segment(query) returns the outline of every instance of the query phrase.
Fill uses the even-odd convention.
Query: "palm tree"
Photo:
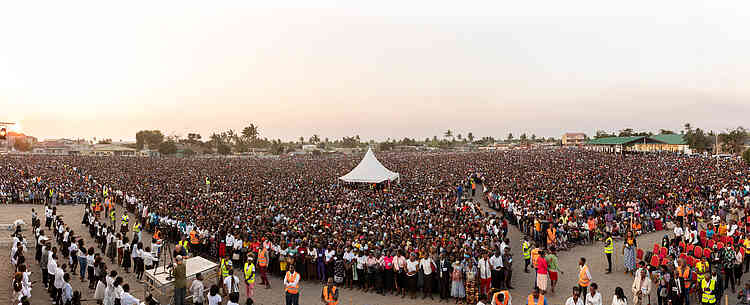
[[[300,144],[304,144],[304,137],[300,136],[302,137],[299,138]]]
[[[451,130],[449,129],[444,133],[444,137],[447,139],[448,138],[452,138],[453,136],[453,134]]]
[[[467,136],[469,140],[469,142],[473,142],[474,140],[474,136],[472,132],[469,132]]]
[[[258,136],[259,135],[258,128],[253,124],[248,125],[250,126],[245,127],[242,131],[242,136],[246,138],[251,140],[255,140]]]
[[[316,134],[314,134],[311,138],[310,136],[309,142],[312,144],[316,144],[320,142],[320,139],[318,135]]]

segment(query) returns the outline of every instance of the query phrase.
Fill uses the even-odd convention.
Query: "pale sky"
[[[332,139],[358,134],[364,139],[440,136],[448,128],[465,135],[505,137],[508,132],[558,137],[567,130],[593,134],[595,129],[680,129],[685,122],[710,130],[750,125],[750,1],[403,1],[303,1],[5,1],[0,4],[0,120],[16,120],[23,131],[40,139],[64,137],[132,139],[139,129],[160,129],[166,134],[209,133],[231,128],[237,130],[251,122],[260,126],[261,136],[288,140],[315,134]]]

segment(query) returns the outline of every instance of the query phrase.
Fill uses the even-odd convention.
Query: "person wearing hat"
[[[243,268],[245,277],[246,289],[246,294],[248,298],[252,298],[254,294],[255,272],[254,258],[251,252],[247,254],[247,259],[245,263]]]
[[[334,282],[333,278],[328,278],[327,285],[323,286],[321,295],[321,299],[324,305],[337,305],[339,298],[339,292]]]

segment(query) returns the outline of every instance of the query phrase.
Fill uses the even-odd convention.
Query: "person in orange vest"
[[[198,234],[194,226],[193,228],[189,233],[190,237],[190,247],[193,251],[196,254],[200,252],[200,240],[198,236]]]
[[[491,299],[491,305],[512,305],[511,299],[512,300],[511,296],[508,290],[501,290],[493,289],[493,291]]]
[[[579,275],[577,283],[579,287],[579,291],[583,292],[587,291],[592,278],[588,267],[586,264],[586,259],[582,256],[579,261]],[[581,293],[583,299],[584,305],[586,301],[586,293]]]
[[[294,264],[289,264],[289,271],[286,272],[284,279],[285,293],[285,297],[286,305],[299,305],[299,289],[300,275],[295,270]]]
[[[540,291],[538,287],[534,287],[533,293],[529,295],[527,301],[527,305],[547,305],[547,302],[544,296],[545,295],[540,294]]]
[[[547,248],[555,247],[556,245],[556,233],[557,231],[553,224],[550,224],[549,228],[547,230],[547,245],[546,243]]]
[[[337,305],[339,298],[339,292],[337,288],[334,284],[333,278],[328,277],[327,284],[322,288],[321,301],[326,305]]]
[[[681,203],[677,208],[675,214],[680,225],[680,226],[684,226],[684,222],[685,210],[684,206]]]
[[[268,261],[269,257],[268,256],[267,250],[261,243],[260,249],[258,253],[258,261],[259,271],[261,279],[261,285],[266,285],[266,289],[270,289],[270,281],[268,281],[267,274]]]
[[[689,296],[690,287],[692,283],[690,273],[690,268],[683,259],[678,259],[678,266],[675,271],[677,272],[676,276],[682,280],[683,287],[680,287],[683,296]],[[689,305],[689,297],[685,301],[685,305]]]

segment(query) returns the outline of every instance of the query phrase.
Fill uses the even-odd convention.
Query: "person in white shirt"
[[[49,253],[48,260],[47,269],[49,285],[49,292],[54,295],[56,291],[55,290],[54,282],[55,278],[55,274],[57,269],[57,264],[56,262],[57,256],[50,251]]]
[[[299,301],[300,287],[299,283],[301,278],[300,274],[295,271],[295,265],[290,263],[289,267],[289,271],[285,274],[283,283],[285,287],[285,303],[288,305],[299,305]]]
[[[566,301],[565,305],[584,305],[583,299],[580,296],[580,292],[579,287],[574,287],[573,290],[572,294]]]
[[[70,283],[70,274],[65,273],[63,277],[64,282],[63,286],[61,290],[62,298],[61,296],[62,304],[67,304],[72,301],[73,292],[72,287]]]
[[[141,252],[141,257],[143,261],[145,270],[149,270],[153,268],[154,257],[149,246],[144,249],[146,250]]]
[[[433,285],[433,267],[436,271],[436,265],[434,261],[431,257],[428,256],[420,260],[420,265],[423,271],[424,277],[424,292],[423,299],[428,296],[432,299],[434,299],[431,289]]]
[[[217,285],[211,285],[209,293],[207,297],[208,305],[220,305],[222,300],[222,299],[219,293],[219,289]]]
[[[597,283],[591,283],[589,286],[589,292],[586,297],[586,305],[602,305],[602,297],[600,293],[598,291],[598,287]]]
[[[130,289],[129,284],[126,284],[122,285],[122,291],[120,299],[120,304],[123,305],[137,305],[141,302],[140,301],[129,293]]]
[[[482,256],[478,262],[478,267],[480,282],[480,295],[484,295],[488,294],[491,286],[492,276],[492,269],[493,271],[492,265],[490,262],[491,260],[486,252]]]
[[[238,277],[237,276],[233,274],[233,269],[229,269],[229,276],[225,277],[223,281],[224,287],[224,295],[230,295],[230,299],[233,294],[239,295],[239,285],[240,281]]]
[[[642,304],[644,297],[650,294],[651,281],[648,276],[648,272],[642,268],[641,268],[636,271],[636,274],[631,288],[633,295],[633,304],[638,305]]]
[[[623,289],[620,287],[616,287],[615,289],[615,293],[613,297],[611,305],[627,305],[627,298],[625,297]]]
[[[53,294],[56,301],[62,298],[62,289],[65,283],[64,278],[65,273],[64,268],[66,268],[66,264],[63,264],[62,267],[57,267],[55,272],[54,275],[54,287],[56,292]]]
[[[416,288],[417,280],[416,276],[420,263],[416,259],[416,254],[411,252],[410,258],[406,263],[407,282],[408,282],[409,289],[412,299],[416,299]]]
[[[192,283],[190,289],[191,294],[192,292],[193,298],[193,304],[196,305],[203,305],[204,301],[204,297],[203,293],[204,287],[203,281],[203,277],[201,273],[197,273],[199,274],[196,274],[196,278]]]
[[[674,229],[675,238],[680,239],[681,239],[684,232],[683,233],[683,228],[681,226],[677,225]]]

